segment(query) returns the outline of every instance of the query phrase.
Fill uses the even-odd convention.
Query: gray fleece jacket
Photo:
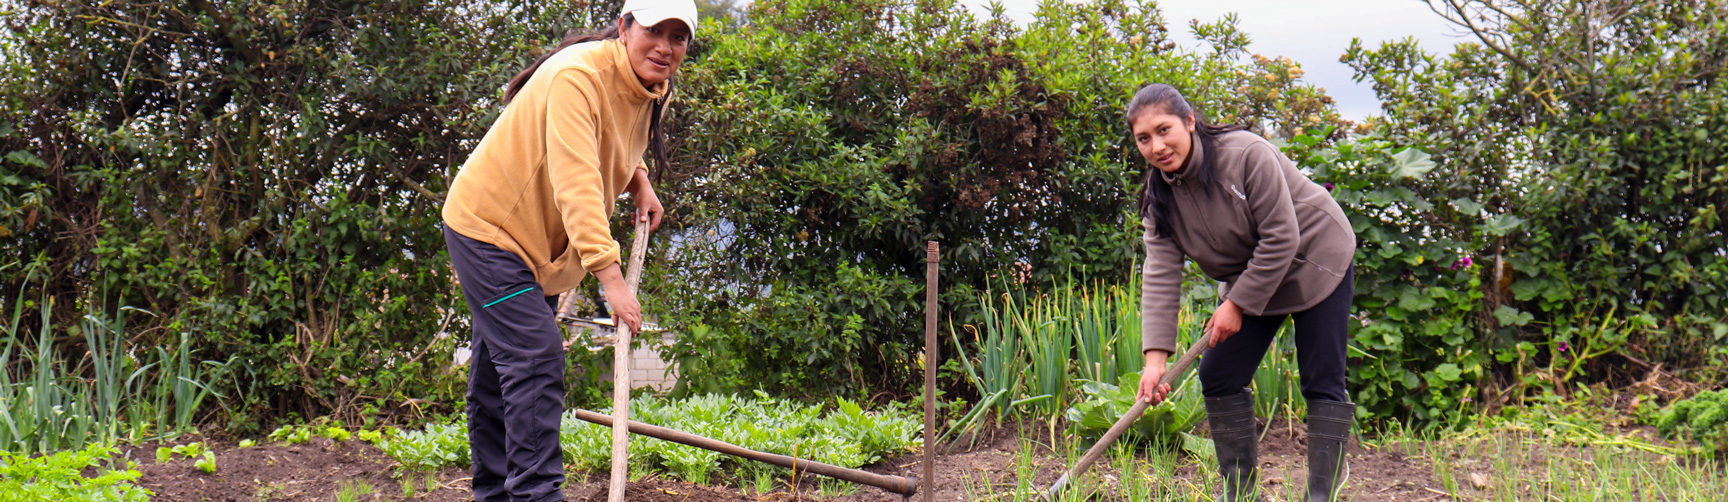
[[[1278,315],[1305,311],[1325,299],[1340,283],[1354,256],[1355,236],[1346,215],[1325,188],[1311,181],[1272,144],[1252,132],[1240,131],[1219,135],[1212,151],[1206,151],[1196,132],[1187,164],[1174,174],[1158,172],[1172,188],[1169,237],[1157,237],[1150,217],[1143,219],[1145,249],[1141,303],[1143,350],[1175,351],[1184,257],[1193,260],[1207,276],[1225,283],[1220,295],[1238,305],[1247,316]],[[1215,186],[1203,187],[1189,166],[1198,166],[1207,155],[1215,156]]]

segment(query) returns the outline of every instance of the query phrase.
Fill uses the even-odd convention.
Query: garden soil
[[[469,474],[465,469],[449,468],[432,474],[436,485],[428,494],[424,473],[408,476],[416,486],[413,497],[405,496],[397,463],[372,445],[356,440],[338,442],[317,438],[299,445],[264,444],[239,449],[232,441],[204,439],[217,453],[217,472],[208,475],[196,469],[191,459],[177,458],[165,463],[154,462],[155,443],[126,451],[142,473],[138,483],[155,494],[153,501],[336,501],[341,491],[366,493],[349,501],[411,500],[433,502],[470,501]],[[984,434],[971,448],[958,447],[938,455],[935,500],[946,502],[987,499],[1013,493],[1021,447],[1031,447],[1034,485],[1043,488],[1059,476],[1064,464],[1035,438],[1049,436],[1042,423],[1007,426]],[[1365,502],[1434,500],[1440,492],[1426,463],[1397,451],[1352,446],[1350,450],[1350,479],[1345,499]],[[647,479],[629,484],[626,500],[647,502],[770,501],[833,500],[837,502],[900,502],[901,496],[866,486],[838,498],[823,495],[814,479],[803,479],[793,491],[783,482],[777,490],[763,495],[724,486],[705,486],[663,479]],[[1261,442],[1262,482],[1271,502],[1283,500],[1287,494],[1300,492],[1305,480],[1305,427],[1300,423],[1277,419],[1268,426]],[[606,474],[573,476],[563,490],[567,500],[600,502],[607,499]],[[866,467],[868,471],[912,477],[922,472],[918,456],[902,456]],[[1175,476],[1176,482],[1198,487],[1206,483],[1190,462],[1176,472],[1148,474]],[[1107,485],[1121,478],[1104,459],[1093,471]]]

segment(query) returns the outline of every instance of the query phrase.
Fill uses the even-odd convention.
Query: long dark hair
[[[625,13],[619,24],[608,24],[600,29],[579,32],[573,31],[565,36],[556,47],[541,56],[510,80],[506,87],[503,103],[508,104],[526,84],[542,64],[558,52],[570,46],[586,42],[617,39],[621,36],[620,25],[626,30],[636,22],[633,13]],[[649,152],[653,159],[657,172],[663,172],[667,167],[667,157],[662,120],[668,99],[676,82],[675,74],[667,83],[667,87],[661,98],[655,100],[651,116],[649,136]]]
[[[1185,120],[1192,114],[1201,149],[1206,152],[1198,165],[1187,165],[1182,168],[1192,171],[1203,190],[1209,190],[1216,180],[1214,147],[1217,136],[1229,132],[1247,130],[1246,126],[1238,124],[1214,125],[1208,122],[1203,113],[1190,104],[1174,87],[1159,82],[1142,87],[1135,95],[1126,109],[1125,120],[1132,134],[1133,123],[1141,114],[1154,111],[1178,116]],[[1173,196],[1170,185],[1160,176],[1157,168],[1148,164],[1138,205],[1142,218],[1152,218],[1155,234],[1160,237],[1168,237],[1172,235],[1170,228],[1170,206]],[[1190,159],[1193,154],[1191,146]]]

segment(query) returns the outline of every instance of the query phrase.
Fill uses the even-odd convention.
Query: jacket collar
[[[619,95],[627,100],[631,105],[639,105],[665,96],[668,86],[668,82],[663,82],[650,89],[643,86],[630,63],[627,48],[619,39],[611,39],[604,42],[608,45],[608,52],[611,56],[618,71],[614,71],[614,85],[620,89]]]
[[[1191,149],[1188,158],[1180,169],[1173,173],[1158,171],[1165,181],[1172,185],[1179,185],[1184,181],[1193,179],[1196,168],[1192,167],[1202,165],[1203,160],[1206,153],[1197,128],[1191,135]]]

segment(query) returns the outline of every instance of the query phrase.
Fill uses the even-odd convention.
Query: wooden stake
[[[937,336],[939,245],[936,241],[928,241],[927,245],[926,298],[926,342],[924,362],[925,383],[924,388],[924,451],[922,484],[924,502],[934,502],[934,457],[937,447],[934,428],[936,370],[940,360]]]
[[[624,500],[625,485],[628,480],[628,465],[629,403],[631,387],[630,368],[632,330],[614,314],[615,344],[613,407],[612,416],[612,430],[611,473],[608,501],[620,502]],[[634,240],[625,279],[628,288],[634,297],[638,294],[640,277],[646,252],[650,226],[648,221],[638,221],[635,227]]]

